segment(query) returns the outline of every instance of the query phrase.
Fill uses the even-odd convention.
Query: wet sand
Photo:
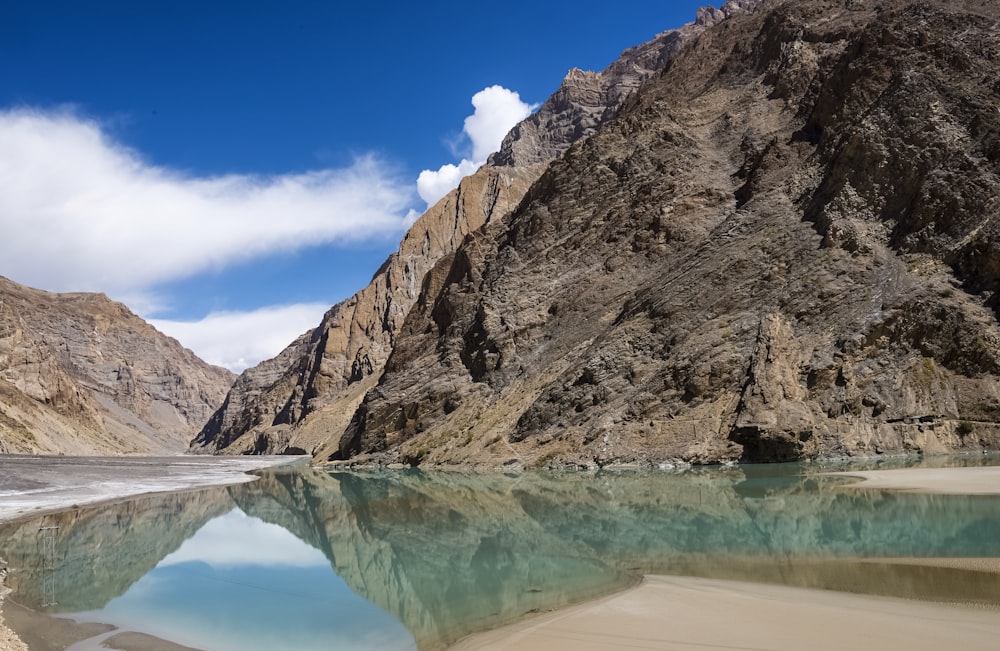
[[[450,647],[449,651],[610,651],[620,649],[700,650],[714,648],[778,651],[905,648],[910,651],[956,648],[971,650],[995,650],[1000,638],[1000,610],[797,587],[693,577],[647,576],[637,588],[596,601],[559,611],[484,633],[470,636]],[[931,468],[829,473],[863,479],[844,487],[949,494],[1000,495],[1000,467]],[[871,564],[940,568],[996,576],[1000,571],[1000,559],[995,558],[864,559]]]
[[[648,576],[636,589],[466,638],[451,648],[460,651],[498,651],[503,649],[604,650],[627,648],[650,649],[844,649],[906,648],[910,651],[941,648],[994,649],[1000,636],[1000,611],[813,589],[708,578]],[[294,459],[183,457],[164,459],[50,459],[0,457],[0,521],[29,517],[82,504],[122,499],[150,492],[171,491],[250,480],[245,471],[285,463]],[[73,649],[119,648],[139,651],[182,648],[142,635],[106,629],[84,628],[70,621],[53,627],[53,619],[9,603],[5,609],[16,629],[31,637],[31,649],[60,649],[84,641]],[[833,473],[865,480],[845,486],[952,494],[1000,495],[1000,468],[911,469]],[[871,563],[922,566],[993,574],[1000,574],[1000,559],[872,559]],[[0,651],[21,651],[26,648],[0,622]]]

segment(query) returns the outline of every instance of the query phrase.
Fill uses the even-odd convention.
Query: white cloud
[[[381,161],[371,155],[357,159],[351,167],[277,176],[230,175],[202,178],[147,164],[134,152],[111,139],[98,124],[67,112],[44,112],[22,109],[0,112],[0,273],[23,283],[55,291],[96,290],[120,295],[277,251],[292,250],[315,244],[401,234],[413,188],[395,178]]]
[[[419,175],[417,186],[420,197],[430,206],[458,185],[462,178],[472,173],[486,162],[490,154],[498,150],[504,138],[511,128],[529,115],[537,106],[524,103],[518,93],[495,84],[480,91],[473,96],[472,101],[476,111],[465,119],[463,133],[471,146],[471,158],[465,158],[458,164],[446,164],[436,171],[425,170]]]
[[[537,107],[522,102],[518,93],[499,86],[495,85],[481,90],[472,97],[472,103],[475,108],[475,113],[464,120],[464,131],[472,141],[472,160],[485,162],[489,155],[499,149],[503,139],[513,126],[528,116]]]
[[[404,219],[404,225],[407,230],[418,220],[422,213],[414,209],[410,209]]]
[[[417,183],[418,193],[429,206],[434,204],[451,190],[457,187],[462,178],[475,172],[481,165],[466,159],[461,161],[458,165],[450,164],[443,165],[437,171],[425,170],[420,173]]]
[[[237,373],[261,361],[275,356],[301,334],[316,327],[330,305],[317,303],[307,303],[284,306],[271,306],[244,312],[214,312],[198,321],[191,322],[157,319],[149,319],[150,323],[160,331],[176,339],[207,362],[227,368]]]

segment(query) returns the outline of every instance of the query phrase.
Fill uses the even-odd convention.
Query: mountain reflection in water
[[[0,552],[17,571],[10,576],[18,601],[54,612],[74,612],[204,649],[285,647],[328,648],[440,648],[468,633],[512,621],[532,611],[551,609],[627,586],[644,573],[670,573],[753,580],[952,601],[1000,604],[1000,582],[994,574],[877,561],[910,557],[1000,557],[1000,498],[935,496],[844,489],[842,479],[813,474],[801,476],[802,466],[765,466],[681,473],[525,474],[518,475],[405,472],[329,472],[306,468],[276,469],[249,484],[139,500],[58,514],[0,531]]]

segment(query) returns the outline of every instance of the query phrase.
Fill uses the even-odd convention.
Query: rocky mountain
[[[777,460],[910,451],[980,450],[1000,445],[1000,326],[997,319],[1000,278],[1000,7],[995,2],[766,0],[752,14],[732,17],[704,31],[681,50],[604,125],[552,162],[513,212],[482,227],[435,265],[396,339],[382,375],[356,411],[332,459],[543,466]]]
[[[474,177],[423,217],[367,290],[331,311],[323,325],[263,368],[270,374],[264,383],[245,375],[195,444],[226,451],[304,449],[335,461],[590,467],[612,464],[781,460],[907,452],[992,449],[1000,444],[1000,264],[1000,64],[1000,6],[986,0],[763,0],[702,11],[697,23],[634,50],[598,76],[574,71],[541,110],[516,128],[481,174],[529,173],[507,186],[506,207],[471,214],[458,209],[460,197],[482,207],[482,176]],[[414,262],[412,240],[442,242]]]
[[[640,85],[663,68],[676,54],[705,30],[731,16],[750,11],[760,0],[732,0],[719,9],[702,9],[694,23],[659,34],[652,41],[624,52],[616,62],[600,73],[571,70],[555,93],[538,111],[514,128],[487,164],[426,212],[410,229],[397,251],[377,271],[370,285],[329,311],[316,329],[302,335],[278,356],[242,373],[222,405],[192,443],[192,450],[232,453],[255,452],[312,452],[323,458],[337,451],[340,436],[366,392],[376,384],[407,315],[417,301],[426,283],[436,281],[428,274],[439,259],[452,253],[466,237],[486,224],[498,221],[515,208],[551,161],[609,121]]]
[[[56,294],[25,287],[0,277],[0,453],[80,454],[148,454],[180,451],[221,402],[234,377],[228,370],[208,365],[171,338],[165,336],[121,305],[100,294],[76,293]]]

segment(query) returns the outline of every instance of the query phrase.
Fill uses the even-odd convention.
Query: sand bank
[[[943,494],[984,495],[1000,495],[1000,466],[990,467],[936,468],[913,468],[886,470],[837,472],[828,474],[859,478],[863,480],[850,486],[867,489],[895,490]]]
[[[700,650],[714,648],[780,651],[905,648],[909,651],[929,651],[947,648],[994,650],[1000,637],[1000,613],[958,608],[951,606],[817,590],[698,578],[650,576],[639,586],[624,593],[470,637],[451,647],[451,651],[569,651],[607,651],[618,649]]]
[[[606,650],[626,648],[651,649],[851,649],[906,648],[910,651],[941,648],[994,649],[1000,636],[1000,612],[882,597],[718,579],[658,576],[645,578],[642,584],[630,591],[467,638],[451,648],[457,650],[545,649]],[[172,491],[251,480],[246,471],[291,462],[295,459],[193,457],[106,459],[0,457],[0,522],[97,502],[123,499],[151,492]],[[850,486],[954,494],[1000,495],[1000,467],[977,468],[913,469],[830,473],[864,479]],[[67,642],[82,642],[89,649],[107,645],[139,651],[168,648],[165,642],[118,630],[69,630],[77,625],[53,626],[51,618],[7,604],[12,625],[29,636],[32,648],[64,649]],[[1000,558],[974,559],[871,559],[871,563],[912,565],[1000,574]],[[26,647],[0,623],[0,651],[21,651]],[[42,638],[58,633],[62,638],[47,647]]]
[[[2,612],[0,612],[0,651],[27,651],[27,647],[21,639],[6,626],[3,619]],[[5,599],[9,591],[4,585],[4,579],[7,570],[6,563],[0,557],[0,611],[2,611]]]

